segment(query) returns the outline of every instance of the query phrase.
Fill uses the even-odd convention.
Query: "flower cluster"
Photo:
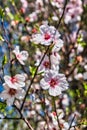
[[[23,88],[24,87],[25,87],[26,74],[22,73],[23,74],[17,74],[13,76],[5,75],[4,78],[5,83],[3,83],[4,91],[2,91],[1,95],[0,93],[0,98],[4,99],[4,101],[5,99],[8,106],[14,105],[13,104],[15,99],[23,99],[25,94],[25,92]],[[24,61],[26,61],[28,57],[28,52],[26,51],[21,51],[20,53],[19,49],[19,45],[18,47],[17,45],[13,51],[14,55],[15,53],[16,58],[19,62],[21,65],[25,65]]]
[[[75,22],[80,21],[81,17],[80,19],[80,15],[81,15],[83,11],[82,6],[82,1],[80,0],[69,0],[71,1],[67,4],[65,14],[65,22],[66,24]]]
[[[24,89],[23,88],[25,85],[25,76],[20,74],[16,74],[15,76],[11,77],[7,75],[4,76],[5,83],[3,84],[4,90],[0,95],[0,98],[4,99],[4,101],[5,99],[8,106],[12,105],[15,99],[15,98],[20,99],[22,99],[24,97],[25,93]]]
[[[56,27],[45,25],[41,25],[40,27],[40,31],[37,35],[37,33],[32,36],[32,41],[36,43],[39,43],[43,45],[51,45],[51,44],[53,45],[51,53],[48,57],[48,55],[45,55],[45,57],[39,67],[39,71],[45,72],[44,73],[44,78],[41,79],[40,84],[42,88],[42,89],[47,90],[45,89],[49,89],[49,94],[52,96],[57,96],[61,94],[62,92],[63,91],[67,89],[68,88],[68,84],[66,80],[66,78],[64,74],[59,73],[59,68],[60,58],[60,54],[59,56],[58,51],[62,48],[63,44],[63,41],[59,38],[60,36],[59,32],[54,28]],[[40,63],[36,63],[37,66]],[[39,59],[38,62],[40,62]]]

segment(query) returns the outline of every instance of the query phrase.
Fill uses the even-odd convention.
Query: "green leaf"
[[[83,125],[87,125],[87,119],[84,118],[81,122]]]
[[[87,91],[87,83],[83,83],[85,91],[86,89]]]
[[[85,41],[84,43],[82,36],[80,35],[77,40],[77,43],[81,45],[83,47],[85,47],[87,44]]]
[[[0,17],[3,18],[4,18],[5,12],[4,14],[4,10],[0,7]]]
[[[0,41],[4,41],[3,37],[0,35]]]
[[[8,59],[6,55],[5,54],[2,61],[2,62],[3,67],[6,63],[7,65]]]
[[[36,70],[36,67],[32,67],[30,66],[29,68],[33,78],[34,75]]]
[[[13,14],[10,12],[7,14],[12,21],[14,18]]]
[[[6,104],[2,102],[0,102],[0,110],[1,112],[1,108],[2,110],[6,108]]]

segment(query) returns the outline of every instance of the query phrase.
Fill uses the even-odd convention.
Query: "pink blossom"
[[[1,94],[0,92],[0,98],[4,98],[2,99],[6,100],[7,105],[10,106],[12,105],[15,99],[15,98],[20,99],[24,98],[25,92],[22,88],[19,88],[15,89],[11,87],[10,87],[5,83],[3,84],[4,88],[4,90]]]
[[[42,25],[41,25],[38,33],[37,34],[33,34],[32,37],[31,41],[38,44],[40,43],[40,44],[48,46],[49,45],[53,43],[56,43],[59,39],[60,35],[58,31],[56,30],[54,26]]]
[[[25,65],[24,60],[25,62],[28,58],[28,52],[26,51],[21,51],[20,53],[19,46],[16,46],[14,50],[13,51],[13,52],[15,55],[17,59],[20,63],[20,64]]]
[[[53,70],[49,70],[45,72],[44,78],[41,79],[40,84],[42,88],[42,89],[47,90],[48,89],[50,95],[53,96],[57,96],[61,94],[62,92],[63,91],[67,89],[68,87],[68,83],[67,83],[65,75],[57,72],[58,71]]]
[[[65,22],[66,24],[78,21],[80,21],[80,15],[81,15],[83,11],[82,7],[82,3],[81,0],[72,0],[67,4],[65,14]]]
[[[11,77],[7,75],[4,76],[5,83],[11,88],[17,89],[25,86],[25,77],[26,79],[25,75],[19,74],[14,75],[16,76]]]

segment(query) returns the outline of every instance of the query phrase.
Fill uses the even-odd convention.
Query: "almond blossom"
[[[63,46],[63,40],[57,38],[57,34],[55,37],[54,45],[52,49],[52,53],[53,51],[54,53],[60,51],[60,50]]]
[[[39,67],[38,71],[41,72],[45,72],[45,71],[50,69],[50,68],[54,70],[59,70],[59,66],[60,60],[61,59],[59,54],[56,52],[53,53],[52,52],[50,56],[46,55],[45,56],[42,62]],[[38,66],[43,56],[41,57],[39,59],[39,56],[36,63],[34,64],[37,66]]]
[[[25,65],[24,60],[25,62],[28,58],[28,52],[23,50],[23,51],[20,52],[19,47],[20,46],[16,46],[14,50],[13,51],[13,52],[15,55],[17,59],[20,63],[20,64]]]
[[[46,55],[41,64],[39,67],[39,71],[38,69],[39,72],[43,72],[49,69],[50,69],[50,61],[48,56]],[[36,66],[39,65],[41,59],[40,58],[38,62],[38,59],[36,65],[35,63]]]
[[[40,84],[42,88],[42,89],[47,90],[48,89],[50,95],[53,96],[57,96],[63,93],[61,92],[65,90],[68,88],[68,83],[67,83],[65,75],[57,72],[56,70],[49,70],[45,72],[44,76],[45,77],[41,79]]]
[[[69,0],[71,1],[67,4],[65,14],[65,22],[66,24],[74,22],[80,21],[81,17],[80,19],[80,15],[81,15],[83,11],[82,6],[82,1],[80,0]]]
[[[40,44],[48,46],[49,45],[52,43],[57,43],[55,42],[59,41],[60,37],[59,39],[60,35],[59,33],[54,26],[45,25],[41,25],[38,33],[37,34],[33,34],[32,37],[31,41],[38,44],[40,43]]]
[[[3,84],[4,88],[4,90],[1,94],[0,92],[0,98],[4,99],[5,100],[6,100],[7,105],[10,106],[12,105],[15,99],[15,98],[20,99],[24,98],[25,92],[22,88],[19,88],[15,89],[10,87],[5,83]]]
[[[64,1],[65,0],[51,0],[51,4],[56,7],[59,8],[63,7]]]
[[[64,117],[64,113],[62,109],[58,109],[58,111],[57,115],[56,112],[52,112],[51,114],[53,125],[56,127],[58,127],[57,116],[58,113],[58,115],[59,122],[61,129],[62,130],[68,130],[69,129],[69,125],[67,121],[66,123],[66,121],[62,119]]]
[[[5,82],[10,88],[17,89],[25,86],[25,77],[26,79],[25,75],[20,74],[16,74],[16,75],[12,77],[8,75],[5,75],[4,78]]]

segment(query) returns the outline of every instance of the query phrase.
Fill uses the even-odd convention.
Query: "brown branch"
[[[47,49],[44,54],[39,64],[36,69],[35,73],[30,83],[30,85],[29,85],[24,98],[21,106],[20,110],[22,110],[27,96],[32,84],[33,84],[33,82],[37,74],[37,72],[39,68],[39,67],[41,64],[43,60],[49,49],[49,45],[47,48]]]
[[[74,64],[73,69],[72,67],[70,71],[67,75],[66,73],[66,77],[69,77],[73,72],[77,66],[79,62],[78,60],[75,65]]]
[[[29,129],[30,127],[30,130],[34,130],[30,123],[29,122],[23,115],[20,109],[15,105],[13,106],[16,108],[20,115],[20,117],[27,125]]]
[[[71,127],[73,127],[72,124],[76,116],[75,113],[72,119],[68,130],[70,130]]]
[[[68,0],[65,0],[65,3],[63,8],[63,12],[60,18],[58,23],[57,28],[59,28],[60,24],[65,12],[66,7]]]
[[[62,130],[60,124],[57,112],[55,99],[53,96],[54,105],[54,109],[56,113],[58,125],[59,129]]]

